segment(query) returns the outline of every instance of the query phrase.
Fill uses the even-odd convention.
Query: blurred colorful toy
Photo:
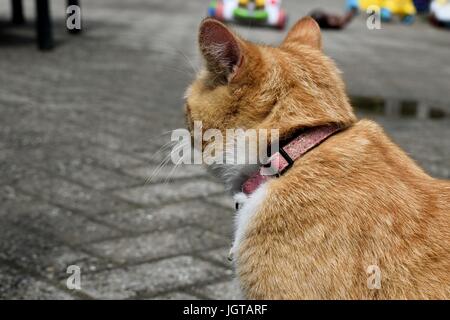
[[[431,17],[431,21],[436,25],[449,28],[450,26],[450,1],[448,0],[433,0],[430,7]]]
[[[347,0],[347,4],[346,5],[349,10],[357,10],[366,11],[369,6],[373,6],[374,5],[380,7],[383,1],[381,0]]]
[[[429,11],[430,7],[430,0],[413,0],[414,4],[416,8],[417,12],[421,13],[425,13]]]
[[[357,13],[357,9],[350,10],[343,15],[339,15],[326,12],[320,9],[316,9],[309,13],[309,17],[310,16],[319,24],[320,28],[324,29],[328,29],[339,30],[344,28],[351,22],[353,18]]]
[[[275,27],[281,29],[285,28],[287,21],[287,14],[281,7],[282,0],[211,0],[208,10],[208,15],[224,22],[239,22],[256,24],[257,25]]]
[[[414,21],[416,13],[416,9],[412,0],[347,0],[347,8],[351,10],[357,9],[362,11],[366,11],[370,6],[376,6],[380,8],[380,16],[383,21],[390,21],[394,15],[400,16],[403,22],[407,24],[411,24]]]

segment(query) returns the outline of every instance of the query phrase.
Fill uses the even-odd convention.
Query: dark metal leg
[[[11,0],[12,12],[12,20],[13,24],[20,25],[24,24],[25,22],[22,0]]]
[[[80,6],[80,1],[78,0],[67,0],[67,7],[74,5],[81,7]],[[79,34],[81,31],[81,29],[67,29],[67,31],[71,34],[76,35],[74,34]]]
[[[75,5],[79,6],[80,4],[79,5],[80,1],[78,0],[67,0],[67,6]]]
[[[51,50],[54,46],[51,17],[50,16],[50,9],[48,0],[36,0],[37,21],[36,24],[37,31],[38,45],[41,50]]]

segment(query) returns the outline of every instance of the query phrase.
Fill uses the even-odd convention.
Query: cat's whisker
[[[159,148],[156,152],[156,153],[160,153],[164,151],[165,151],[171,147],[174,147],[175,146],[177,142],[175,141],[170,141],[166,143]]]
[[[194,72],[195,74],[199,72],[199,68],[196,68],[192,60],[180,50],[177,50],[178,53],[182,55],[189,64]]]
[[[194,76],[195,74],[187,70],[178,69],[173,67],[163,66],[165,68],[176,72],[181,73],[185,75],[188,75],[190,77]]]
[[[171,153],[169,153],[169,154],[165,156],[159,165],[154,169],[152,173],[146,180],[145,184],[146,184],[152,181],[159,173],[162,168],[165,167],[165,166],[170,159],[171,157]]]
[[[180,166],[183,160],[183,158],[180,158],[177,163],[175,163],[173,168],[172,169],[169,173],[164,182],[166,183],[169,182],[173,175]],[[190,145],[189,141],[184,142],[186,143],[181,144],[176,148],[171,152],[176,152],[185,147]]]
[[[164,44],[163,45],[167,46],[166,51],[167,53],[174,52],[180,55],[184,58],[186,64],[193,70],[194,74],[198,73],[199,72],[199,68],[196,68],[195,65],[191,59],[182,51],[178,48],[175,47],[166,41],[167,40],[161,37],[157,37],[159,42]]]
[[[174,174],[175,174],[176,170],[180,167],[180,163],[181,164],[183,159],[180,159],[174,166],[172,170],[169,173],[166,179],[165,178],[165,183],[168,183]]]
[[[167,155],[160,164],[155,168],[151,174],[146,180],[144,184],[145,185],[151,182],[157,177],[159,173],[166,165],[170,158],[170,155]]]
[[[146,179],[145,184],[146,184],[150,183],[153,179],[157,177],[160,172],[167,164],[171,158],[171,156],[173,152],[177,152],[182,149],[186,146],[187,142],[178,145],[174,148],[172,150],[162,161],[153,171],[151,175]]]
[[[162,132],[157,136],[161,137],[171,134],[172,134],[173,130],[168,130],[163,132]]]
[[[153,153],[153,155],[156,159],[157,158],[161,155],[164,155],[165,153],[174,143],[170,142],[168,143],[167,143],[162,146],[157,150]],[[163,159],[163,160],[167,158],[167,155],[165,155]],[[170,156],[170,153],[169,154]]]

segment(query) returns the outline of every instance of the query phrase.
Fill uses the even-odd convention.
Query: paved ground
[[[165,169],[150,183],[146,181],[165,155],[155,152],[169,140],[168,131],[184,126],[181,108],[183,91],[198,64],[195,40],[197,26],[205,10],[205,1],[121,0],[84,1],[84,36],[72,38],[63,31],[63,8],[61,2],[53,0],[58,48],[49,54],[35,51],[30,25],[19,29],[0,28],[0,299],[150,298],[236,298],[237,291],[226,257],[231,240],[233,205],[221,186],[198,167],[187,167],[172,173],[172,180],[165,182],[172,169]],[[448,64],[449,34],[432,28],[421,22],[411,27],[388,25],[377,31],[367,31],[363,17],[359,17],[345,32],[329,32],[324,35],[326,51],[336,59],[353,95],[388,98],[385,111],[373,107],[374,99],[362,103],[399,143],[434,176],[450,178],[450,121],[448,117],[448,89],[450,85],[450,68]],[[337,1],[315,1],[310,5],[291,0],[286,5],[292,17],[300,17],[319,5],[339,11],[341,4]],[[276,31],[239,28],[240,33],[255,40],[277,43],[282,35]],[[81,291],[71,291],[66,288],[66,270],[69,265],[81,266]],[[417,111],[417,117],[401,117],[409,110],[403,100],[411,100]],[[4,0],[0,4],[0,19],[6,20],[7,6]],[[427,119],[430,110],[442,119]]]

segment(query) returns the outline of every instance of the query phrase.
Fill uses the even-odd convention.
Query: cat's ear
[[[214,19],[208,18],[201,23],[199,33],[199,44],[202,54],[206,61],[206,66],[209,71],[215,74],[223,76],[229,81],[237,73],[243,58],[243,43],[230,29],[220,22]]]
[[[308,45],[316,49],[321,50],[322,48],[322,38],[320,28],[316,21],[308,16],[301,19],[291,28],[281,46],[284,46],[293,43]]]

